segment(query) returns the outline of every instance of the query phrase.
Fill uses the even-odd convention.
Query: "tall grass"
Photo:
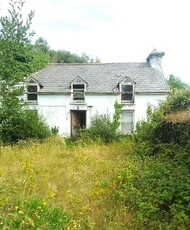
[[[132,216],[127,210],[123,202],[117,199],[116,192],[116,182],[115,178],[128,160],[128,152],[130,152],[132,146],[130,142],[125,142],[113,143],[108,145],[92,143],[88,146],[84,147],[77,145],[69,147],[65,144],[63,139],[58,137],[51,137],[43,143],[34,142],[20,143],[12,147],[1,147],[0,154],[0,228],[7,229],[105,229],[133,229],[131,220]]]

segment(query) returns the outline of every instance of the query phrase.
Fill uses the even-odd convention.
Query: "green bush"
[[[190,107],[190,88],[185,89],[187,90],[176,90],[173,94],[169,95],[168,101],[166,102],[167,104],[166,114],[168,114],[172,112],[176,112],[179,111],[184,110]]]
[[[143,120],[137,123],[136,128],[136,132],[134,136],[134,140],[138,142],[146,142],[154,144],[155,143],[159,142],[159,141],[155,133],[155,131],[158,127],[162,120],[164,116],[164,111],[165,105],[164,103],[160,103],[160,106],[157,108],[149,106],[147,110],[147,120]]]
[[[188,176],[189,174],[190,158],[187,152],[190,146],[185,149],[183,147],[176,145],[169,146],[160,148],[160,152],[159,157],[150,157],[142,158],[137,156],[135,162],[133,162],[133,166],[129,165],[121,170],[118,175],[117,178],[118,183],[116,195],[120,194],[120,197],[124,200],[127,207],[132,210],[135,214],[133,219],[136,225],[139,225],[139,229],[187,229],[190,224],[190,180]],[[136,153],[133,153],[133,161],[135,158]],[[171,159],[171,155],[174,159],[176,160]]]
[[[32,199],[32,200],[21,202],[15,205],[16,204],[9,204],[9,206],[6,211],[1,213],[0,218],[0,225],[1,229],[45,229],[49,230],[58,229],[65,229],[71,220],[71,217],[66,213],[62,210],[58,208],[52,208],[47,205],[42,201],[36,199]]]
[[[122,174],[122,183],[119,184],[120,188],[120,192],[122,191],[126,200],[127,205],[131,207],[136,213],[134,220],[135,220],[137,224],[141,223],[140,229],[188,229],[190,225],[190,181],[189,176],[190,170],[190,146],[189,142],[190,134],[190,121],[185,121],[173,122],[164,118],[168,115],[174,116],[177,112],[184,111],[190,107],[190,89],[185,90],[176,90],[169,94],[167,102],[161,102],[158,108],[149,107],[147,113],[147,120],[139,122],[137,125],[137,132],[134,136],[135,145],[134,153],[138,158],[138,166],[129,172],[129,169],[123,169]]]
[[[166,115],[174,114],[177,112],[185,110],[190,107],[190,90],[188,89],[183,91],[179,90],[168,96],[168,101],[160,103],[159,107],[155,108],[150,106],[147,111],[147,121],[142,121],[137,124],[136,129],[136,134],[134,138],[138,143],[144,141],[151,145],[166,143],[188,143],[190,136],[190,122],[177,122],[173,123],[165,120]]]
[[[89,139],[99,141],[103,141],[101,142],[108,143],[114,141],[117,137],[117,131],[113,125],[113,124],[110,119],[109,115],[105,114],[103,115],[95,115],[91,121],[91,127],[88,129],[84,129],[80,131],[80,138],[85,139]]]
[[[85,142],[87,142],[91,140],[98,141],[106,143],[109,143],[120,139],[124,137],[125,136],[118,132],[118,128],[120,124],[121,109],[121,105],[117,102],[115,102],[114,106],[115,112],[114,110],[113,121],[111,121],[109,114],[96,114],[92,119],[90,128],[86,129],[81,129],[77,139],[79,139]]]
[[[0,118],[1,122],[0,127],[0,138],[2,142],[6,144],[10,144],[15,143],[21,140],[26,140],[31,138],[38,139],[43,139],[51,135],[51,131],[42,119],[37,113],[36,111],[28,110],[22,110],[22,109],[18,107],[18,110],[11,113],[10,114],[10,109],[8,110],[2,109],[0,113]]]

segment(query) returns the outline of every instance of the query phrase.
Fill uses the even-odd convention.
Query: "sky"
[[[43,37],[48,43],[51,49],[58,50],[66,50],[79,55],[84,53],[93,58],[98,57],[102,63],[129,62],[144,62],[151,51],[156,49],[165,53],[162,62],[162,66],[166,79],[172,74],[178,77],[184,82],[190,84],[190,60],[189,56],[190,50],[190,36],[189,29],[190,25],[189,0],[25,0],[24,11],[25,15],[32,10],[36,11],[33,19],[32,28],[35,32],[34,41],[39,37]],[[9,0],[0,0],[0,15],[6,15],[8,6]]]

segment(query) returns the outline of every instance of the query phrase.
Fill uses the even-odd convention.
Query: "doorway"
[[[79,129],[87,127],[86,126],[86,110],[72,110],[71,113],[71,136],[76,136],[79,130]]]

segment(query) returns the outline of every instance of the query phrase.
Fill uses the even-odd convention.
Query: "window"
[[[27,100],[30,101],[37,101],[37,89],[38,89],[37,85],[27,85]]]
[[[134,112],[133,110],[129,111],[131,110],[126,111],[128,110],[123,110],[125,111],[121,111],[121,131],[125,133],[129,133],[133,132],[134,124]]]
[[[71,83],[71,92],[72,98],[74,103],[84,103],[85,99],[85,93],[87,85],[87,81],[86,83],[80,76],[77,76]]]
[[[121,102],[132,102],[130,103],[134,102],[133,89],[133,85],[131,84],[122,84],[121,87]]]
[[[83,84],[74,84],[72,85],[73,95],[73,100],[76,101],[83,101],[85,100],[84,93],[85,89],[85,85]]]

